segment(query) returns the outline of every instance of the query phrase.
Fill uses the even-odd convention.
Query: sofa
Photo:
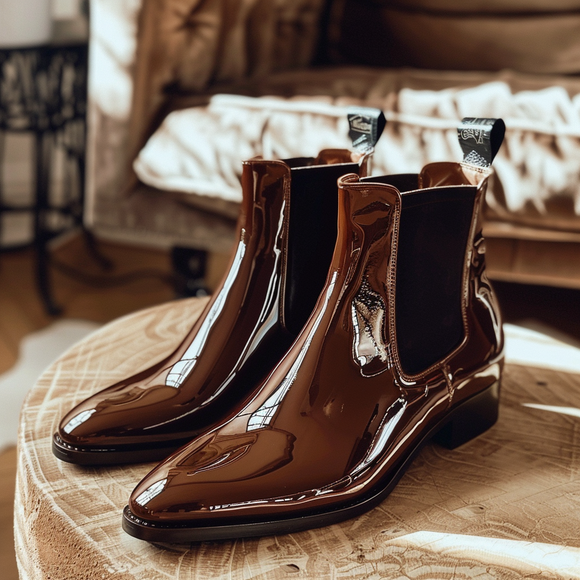
[[[230,251],[241,192],[239,181],[242,160],[258,155],[280,158],[313,156],[322,148],[350,147],[345,110],[350,104],[381,108],[389,122],[373,156],[373,174],[416,172],[427,162],[462,159],[455,131],[461,117],[503,117],[507,127],[505,143],[494,163],[495,177],[486,198],[485,225],[489,275],[498,280],[579,288],[580,284],[580,40],[580,0],[474,0],[468,3],[452,0],[91,0],[87,169],[85,223],[98,237],[165,248],[183,246],[225,254]]]

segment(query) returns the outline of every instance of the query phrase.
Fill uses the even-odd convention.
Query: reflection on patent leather
[[[238,242],[226,276],[202,315],[173,354],[147,369],[96,394],[80,404],[63,418],[54,440],[53,451],[60,459],[81,464],[127,463],[159,459],[235,414],[251,399],[254,390],[278,362],[293,342],[314,307],[331,260],[336,234],[336,182],[340,176],[350,172],[365,174],[369,155],[331,149],[320,152],[319,157],[272,161],[257,159],[245,162],[243,172],[244,199],[238,225]]]

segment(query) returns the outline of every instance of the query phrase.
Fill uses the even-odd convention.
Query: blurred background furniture
[[[425,162],[461,159],[454,132],[462,116],[501,116],[509,127],[504,145],[495,163],[497,178],[487,199],[486,230],[490,276],[501,280],[576,287],[580,262],[580,78],[576,75],[580,70],[580,4],[566,0],[535,0],[524,7],[516,0],[461,2],[457,0],[149,0],[91,0],[88,162],[86,224],[99,236],[161,247],[184,246],[225,253],[229,252],[239,196],[240,160],[256,155],[285,157],[311,155],[321,147],[348,146],[343,106],[355,103],[383,108],[389,123],[375,154],[374,174],[418,171]]]
[[[60,311],[53,299],[50,281],[49,254],[47,246],[50,240],[65,232],[82,225],[85,171],[85,128],[88,46],[86,42],[56,38],[55,42],[34,46],[24,46],[13,48],[0,48],[0,251],[19,249],[23,245],[2,243],[2,225],[8,214],[29,213],[33,216],[33,244],[36,250],[36,274],[38,288],[47,312],[55,315]],[[33,165],[35,169],[33,203],[11,203],[4,199],[2,178],[3,160],[3,144],[9,132],[27,132],[34,134]],[[64,151],[64,194],[56,201],[51,186],[51,179],[55,163],[55,153],[57,146]]]

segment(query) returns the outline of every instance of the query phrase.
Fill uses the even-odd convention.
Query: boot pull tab
[[[373,149],[381,136],[386,124],[386,119],[382,111],[378,109],[367,107],[348,107],[347,112],[347,117],[349,125],[349,135],[352,141],[353,148],[360,153],[365,153]]]
[[[488,118],[463,118],[460,125],[457,130],[460,145],[464,154],[463,162],[470,165],[487,168],[490,167],[503,141],[505,133],[505,124],[502,119]]]

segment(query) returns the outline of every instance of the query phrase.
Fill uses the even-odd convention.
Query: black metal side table
[[[34,134],[34,159],[36,166],[34,203],[29,205],[12,205],[5,203],[2,191],[2,174],[0,173],[0,224],[3,213],[11,212],[30,212],[34,219],[34,245],[36,249],[36,270],[39,292],[49,314],[58,314],[60,310],[53,301],[50,280],[48,242],[68,229],[82,225],[82,213],[84,202],[85,151],[88,48],[85,42],[66,45],[49,45],[20,48],[0,48],[0,171],[3,169],[3,143],[6,132],[29,132]],[[65,194],[62,202],[56,205],[51,199],[50,180],[56,146],[62,147],[65,153]],[[12,248],[0,247],[1,252]]]

